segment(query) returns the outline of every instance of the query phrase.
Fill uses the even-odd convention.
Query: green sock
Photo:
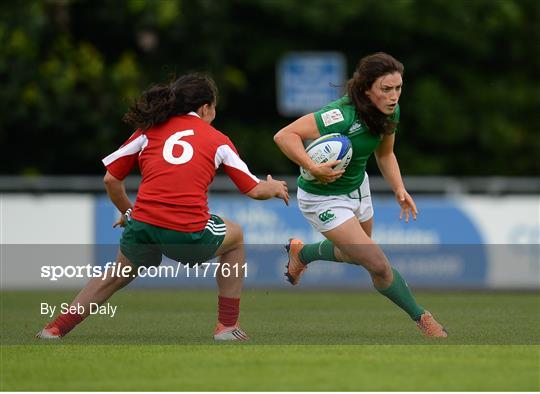
[[[393,274],[393,283],[386,289],[376,289],[383,295],[388,298],[406,312],[414,320],[418,320],[424,312],[424,309],[419,305],[418,305],[407,284],[400,274],[396,269],[392,268]]]
[[[300,259],[304,264],[308,264],[313,261],[318,260],[333,261],[337,261],[334,252],[334,246],[331,241],[326,239],[318,243],[310,244],[305,244],[299,254]]]

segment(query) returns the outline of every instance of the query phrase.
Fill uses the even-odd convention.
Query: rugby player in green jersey
[[[379,169],[392,189],[401,208],[400,218],[408,222],[410,217],[416,220],[418,212],[414,201],[405,188],[393,149],[400,112],[398,103],[402,87],[403,65],[391,56],[380,52],[362,58],[353,76],[347,83],[347,94],[316,112],[305,115],[283,128],[274,137],[275,142],[287,157],[316,177],[312,182],[298,177],[298,205],[304,216],[326,239],[316,244],[304,244],[298,239],[291,239],[287,247],[289,255],[286,276],[293,285],[297,284],[310,263],[317,260],[344,262],[363,266],[369,273],[375,288],[406,312],[415,322],[425,336],[434,337],[447,337],[447,332],[431,314],[417,303],[408,286],[397,270],[392,267],[380,247],[372,241],[373,209],[371,202],[368,177],[365,171],[367,160],[374,152]],[[304,151],[304,141],[312,140],[329,133],[339,133],[347,136],[352,142],[353,154],[351,162],[345,170],[334,170],[337,161],[316,165]]]

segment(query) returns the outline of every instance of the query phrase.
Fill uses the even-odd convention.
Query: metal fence
[[[421,176],[404,177],[405,184],[409,192],[423,194],[453,195],[468,194],[501,195],[516,194],[540,194],[540,177],[443,177]],[[7,193],[104,193],[103,177],[99,176],[0,176],[0,192]],[[227,176],[217,176],[210,189],[211,192],[237,192],[236,187]],[[389,186],[381,176],[370,176],[370,185],[372,193],[381,194],[391,193]],[[140,176],[131,176],[126,179],[125,185],[128,192],[136,192],[140,181]],[[290,191],[296,191],[296,176],[278,176],[273,178],[286,180]],[[261,180],[266,177],[261,175]]]

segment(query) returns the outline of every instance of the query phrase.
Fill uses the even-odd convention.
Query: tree
[[[276,112],[275,67],[280,57],[292,50],[339,50],[347,57],[350,74],[361,56],[381,50],[391,53],[406,65],[401,121],[396,150],[404,174],[455,175],[537,175],[540,171],[540,140],[535,137],[540,127],[540,93],[536,87],[536,74],[540,66],[540,7],[532,0],[478,0],[450,2],[439,0],[363,0],[320,0],[309,3],[286,0],[228,0],[217,2],[202,0],[46,1],[33,0],[0,6],[0,76],[1,80],[0,141],[9,148],[1,170],[5,174],[102,174],[100,159],[116,148],[133,131],[120,120],[131,101],[152,82],[161,82],[190,70],[207,71],[216,79],[220,90],[216,127],[231,136],[254,172],[296,173],[298,169],[275,148],[271,136],[290,120],[280,117]],[[373,161],[368,171],[376,172]]]

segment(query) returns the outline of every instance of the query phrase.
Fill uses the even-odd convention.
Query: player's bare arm
[[[269,174],[266,181],[261,181],[254,187],[249,191],[245,194],[249,197],[258,200],[264,200],[269,199],[275,197],[284,200],[285,204],[289,206],[289,197],[287,184],[285,181],[275,180]]]
[[[408,222],[410,217],[416,220],[418,212],[414,201],[405,188],[402,178],[398,162],[393,150],[395,138],[395,134],[388,134],[383,137],[383,140],[375,152],[376,161],[381,172],[384,177],[389,184],[395,195],[397,201],[401,207],[400,220],[405,216],[405,221]]]
[[[321,137],[317,127],[314,115],[315,114],[311,113],[303,116],[282,129],[274,135],[274,141],[285,155],[292,161],[304,168],[309,172],[320,182],[324,184],[332,182],[339,178],[344,172],[344,170],[333,170],[332,168],[340,162],[338,161],[333,161],[321,164],[317,164],[313,162],[305,151],[303,141],[315,139]]]
[[[127,195],[125,188],[124,181],[116,178],[108,171],[107,171],[104,177],[104,182],[107,193],[110,199],[122,214],[126,213],[128,209],[132,209],[132,204]],[[125,226],[126,217],[122,215],[118,221],[113,224],[113,227],[121,226]]]

